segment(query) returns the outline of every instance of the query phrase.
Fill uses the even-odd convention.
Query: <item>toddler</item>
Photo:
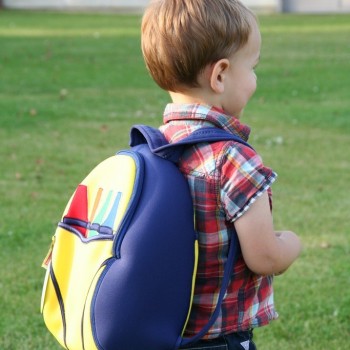
[[[183,348],[192,349],[257,349],[252,340],[254,328],[266,325],[278,316],[274,307],[273,288],[273,276],[284,272],[298,256],[301,250],[301,244],[296,234],[289,231],[276,232],[273,228],[271,186],[277,175],[272,170],[264,165],[260,156],[252,149],[234,141],[209,142],[187,147],[179,162],[179,168],[188,181],[193,198],[197,230],[199,235],[199,258],[194,299],[189,319],[184,336],[194,336],[208,321],[216,304],[228,251],[232,235],[238,235],[240,246],[240,255],[233,269],[230,283],[217,320],[202,340]],[[238,0],[157,0],[151,2],[144,14],[142,25],[142,49],[146,65],[152,77],[161,88],[169,92],[172,102],[165,107],[163,124],[160,128],[169,143],[179,141],[198,129],[206,127],[220,128],[247,140],[251,129],[241,121],[244,108],[257,88],[257,78],[254,70],[260,59],[261,38],[257,21],[253,13]]]

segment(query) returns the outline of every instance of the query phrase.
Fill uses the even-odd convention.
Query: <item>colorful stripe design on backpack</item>
[[[42,296],[41,309],[47,326],[65,349],[97,350],[93,337],[90,308],[95,288],[109,261],[115,258],[114,240],[118,235],[118,230],[125,222],[129,208],[133,206],[132,202],[137,201],[142,182],[142,163],[137,155],[118,154],[99,164],[80,184],[69,201],[53,238],[52,250],[44,262],[47,267],[47,271]]]
[[[94,199],[92,209],[89,215],[88,208],[88,201],[87,186],[82,184],[78,186],[67,213],[63,219],[63,223],[70,225],[80,232],[81,236],[85,238],[89,238],[101,234],[114,234],[116,231],[115,224],[119,206],[123,192],[118,191],[116,194],[113,190],[109,190],[107,196],[104,196],[104,188],[98,188],[97,193],[93,195]],[[103,201],[100,198],[105,197]]]

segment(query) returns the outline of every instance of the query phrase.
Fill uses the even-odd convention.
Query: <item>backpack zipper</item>
[[[124,150],[117,153],[118,154],[123,154],[132,157],[136,164],[136,171],[133,190],[128,207],[116,234],[116,237],[114,245],[115,256],[118,260],[121,256],[120,252],[122,243],[126,233],[129,225],[136,210],[139,201],[143,186],[143,181],[145,174],[144,160],[142,155],[138,152],[128,150]]]

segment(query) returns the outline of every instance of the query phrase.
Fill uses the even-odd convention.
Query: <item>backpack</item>
[[[199,129],[178,143],[169,144],[159,130],[139,124],[131,129],[131,148],[119,152],[97,165],[77,187],[66,207],[52,239],[52,244],[43,266],[47,269],[42,292],[41,309],[46,326],[64,348],[74,350],[172,350],[200,339],[214,323],[220,312],[220,307],[226,291],[239,246],[237,237],[233,234],[217,305],[207,325],[193,337],[184,339],[183,334],[190,313],[195,281],[198,250],[197,235],[194,228],[194,216],[192,200],[186,179],[177,168],[176,163],[185,147],[202,142],[211,142],[223,140],[233,140],[250,146],[239,138],[220,129],[211,127]]]

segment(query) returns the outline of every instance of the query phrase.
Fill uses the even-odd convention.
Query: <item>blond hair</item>
[[[142,22],[142,50],[146,66],[156,83],[165,90],[176,92],[186,87],[198,87],[197,79],[199,74],[206,66],[223,58],[229,58],[243,46],[247,43],[252,27],[254,14],[239,1],[235,0],[153,0],[145,11]]]

